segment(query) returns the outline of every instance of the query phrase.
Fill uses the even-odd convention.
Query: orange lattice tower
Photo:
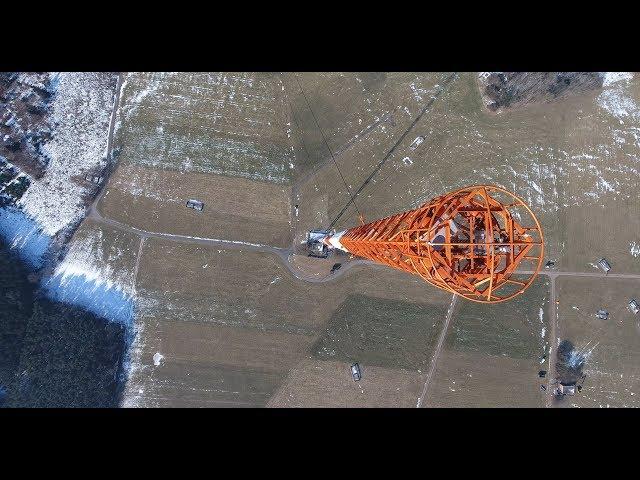
[[[438,197],[418,208],[327,236],[322,241],[330,248],[336,248],[420,276],[434,286],[477,302],[492,303],[504,301],[524,292],[539,272],[543,257],[543,232],[537,219],[529,207],[514,194],[496,186],[481,185],[464,188]],[[518,280],[511,278],[519,265]]]

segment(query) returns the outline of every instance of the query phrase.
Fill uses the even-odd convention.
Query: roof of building
[[[571,384],[564,384],[560,383],[558,389],[561,394],[570,395],[574,395],[576,386],[575,383]]]

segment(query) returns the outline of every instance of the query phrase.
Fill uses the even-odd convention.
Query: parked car
[[[358,363],[356,363],[351,366],[351,373],[354,380],[355,381],[360,381],[361,379],[361,371],[360,367]]]

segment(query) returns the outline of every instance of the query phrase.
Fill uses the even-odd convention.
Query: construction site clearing
[[[640,227],[637,177],[640,172],[640,113],[621,115],[616,97],[640,101],[640,82],[636,77],[585,84],[572,96],[563,88],[553,101],[535,102],[529,96],[512,111],[503,103],[489,112],[481,84],[501,78],[468,73],[305,73],[124,73],[115,119],[114,148],[118,149],[117,167],[104,182],[99,174],[86,179],[103,188],[69,247],[93,238],[96,256],[119,258],[118,270],[103,268],[126,284],[135,302],[135,338],[130,348],[130,368],[121,402],[122,406],[415,407],[636,407],[640,385]],[[114,238],[123,244],[114,254]]]

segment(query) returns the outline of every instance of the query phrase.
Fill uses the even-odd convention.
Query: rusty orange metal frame
[[[540,271],[543,258],[544,242],[542,229],[531,209],[515,194],[496,186],[481,185],[464,188],[438,197],[420,207],[347,230],[338,238],[343,247],[354,254],[419,276],[432,285],[476,302],[495,303],[504,301],[523,293]],[[529,264],[526,270],[534,272],[519,280],[511,278],[521,263]],[[529,225],[523,226],[523,216],[528,217]]]

